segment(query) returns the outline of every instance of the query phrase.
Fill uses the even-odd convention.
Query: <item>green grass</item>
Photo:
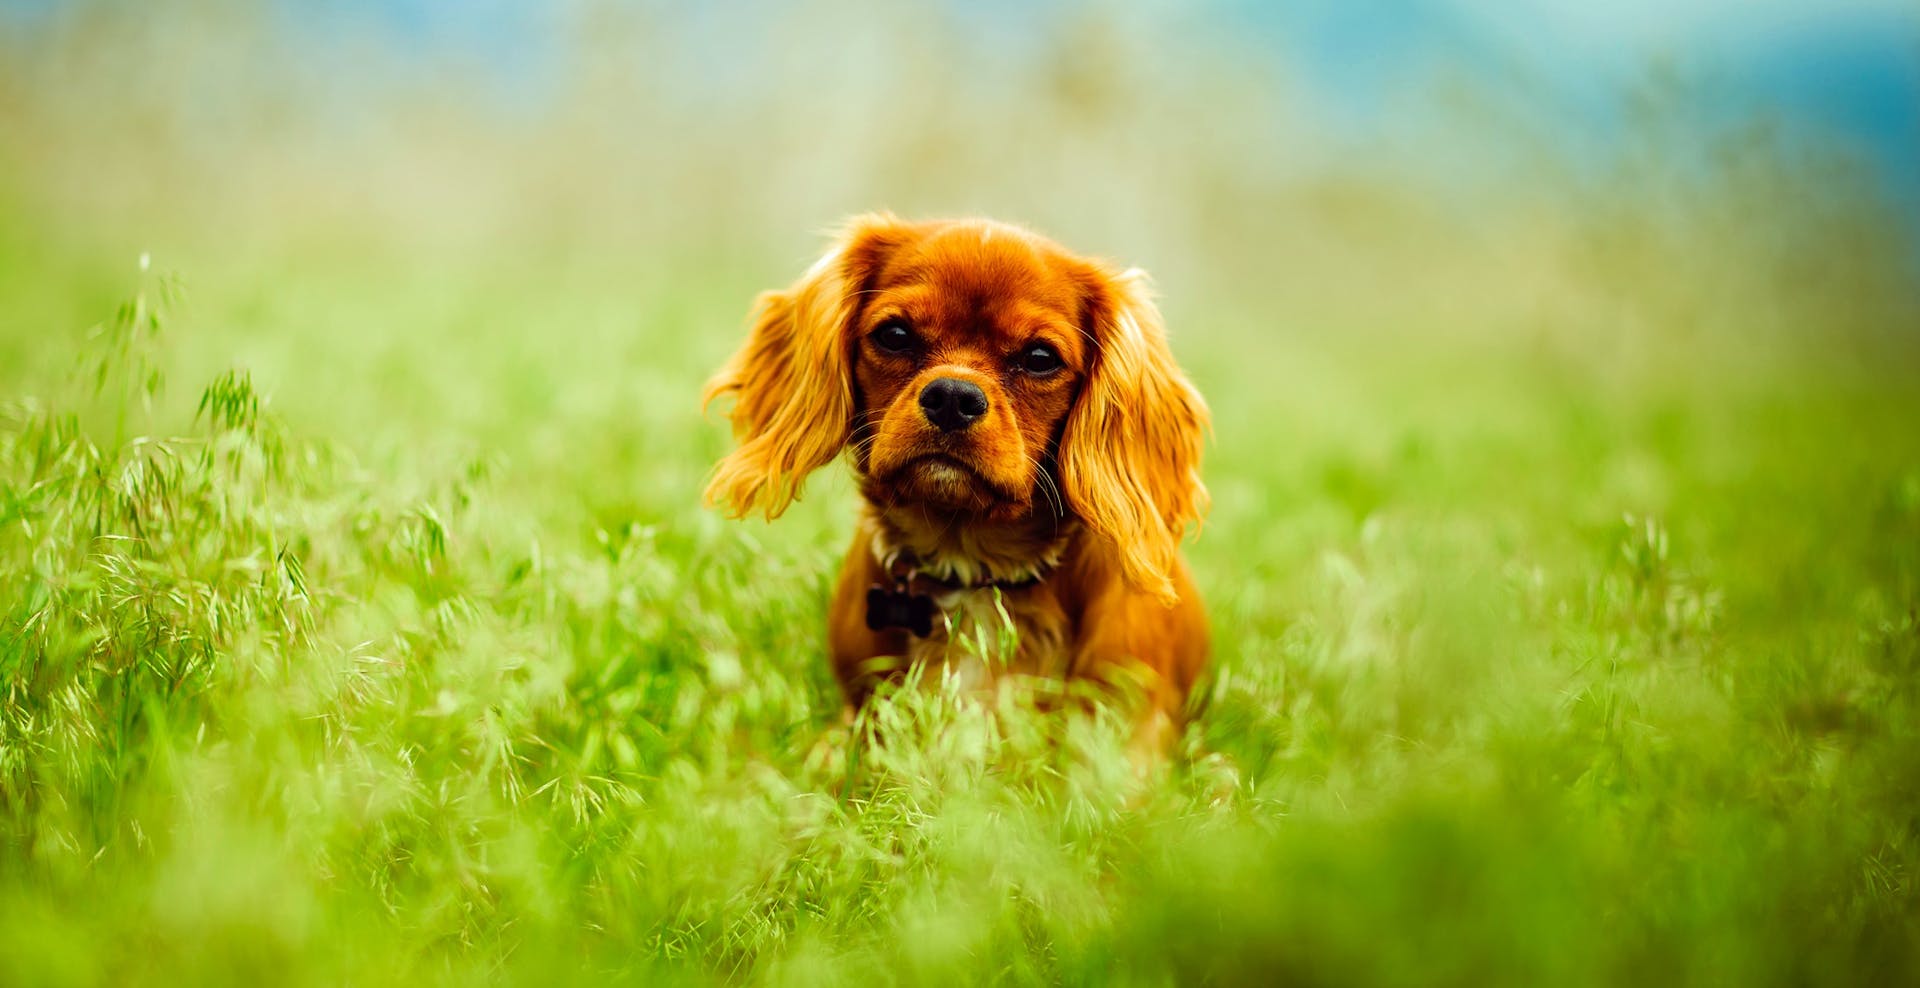
[[[1892,983],[1920,968],[1920,405],[1911,273],[1850,213],[1836,220],[1747,189],[1678,217],[1626,199],[1562,203],[1574,222],[1459,231],[1354,208],[1351,191],[1300,214],[1327,244],[1208,243],[1233,289],[1190,275],[1166,283],[1176,348],[1214,407],[1213,515],[1190,552],[1214,622],[1217,676],[1168,779],[1135,792],[1109,724],[986,718],[931,690],[897,696],[849,736],[822,654],[824,602],[853,506],[845,478],[830,470],[777,525],[723,522],[697,503],[725,430],[697,413],[699,382],[733,344],[752,293],[793,276],[798,257],[609,261],[497,243],[463,253],[273,241],[256,252],[203,248],[136,268],[138,231],[66,236],[28,210],[0,246],[0,356],[0,982],[25,984],[748,981],[1419,984]],[[1727,203],[1771,203],[1768,226]]]

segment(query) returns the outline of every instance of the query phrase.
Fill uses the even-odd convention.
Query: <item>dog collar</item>
[[[940,611],[933,594],[993,588],[1004,591],[1024,590],[1043,582],[1047,573],[1038,573],[1019,580],[990,580],[970,582],[945,579],[919,571],[917,562],[908,553],[900,552],[881,562],[891,581],[891,585],[873,584],[867,593],[866,624],[870,630],[905,629],[922,638],[931,635],[935,617]]]

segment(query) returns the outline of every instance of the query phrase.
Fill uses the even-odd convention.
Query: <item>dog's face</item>
[[[955,525],[1003,524],[1071,514],[1114,545],[1130,582],[1169,596],[1168,574],[1181,533],[1205,508],[1197,467],[1207,410],[1174,362],[1158,317],[1136,273],[1117,273],[1022,229],[983,220],[908,224],[883,215],[854,220],[833,249],[788,290],[762,295],[750,339],[708,386],[707,396],[736,395],[732,417],[740,446],[720,463],[707,493],[742,514],[757,507],[774,517],[793,499],[804,476],[848,447],[864,495],[881,508],[912,507]]]
[[[1064,514],[1053,478],[1055,446],[1085,375],[1088,272],[1081,263],[1014,231],[986,224],[946,224],[897,247],[874,272],[854,317],[852,354],[856,406],[852,456],[864,495],[879,505],[917,505],[945,512],[1014,522],[1035,513]]]

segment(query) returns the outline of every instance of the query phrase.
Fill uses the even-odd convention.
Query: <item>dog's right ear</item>
[[[911,238],[911,228],[888,214],[866,214],[850,220],[837,236],[833,248],[788,289],[763,293],[756,302],[750,337],[705,386],[703,408],[725,394],[736,396],[730,418],[738,447],[718,463],[705,492],[707,504],[721,506],[733,518],[758,510],[771,520],[796,499],[807,474],[831,461],[848,441],[855,412],[851,364],[853,342],[851,325],[860,296],[893,251]]]
[[[1178,545],[1190,525],[1199,521],[1208,506],[1208,494],[1198,472],[1210,419],[1205,402],[1174,360],[1158,310],[1148,295],[1145,276],[1137,270],[1117,273],[1098,265],[1087,265],[1082,272],[1095,351],[1086,382],[1065,424],[1059,446],[1060,486],[1068,503],[1091,530],[1110,541],[1119,555],[1127,582],[1171,605],[1176,599],[1170,575],[1178,559]]]

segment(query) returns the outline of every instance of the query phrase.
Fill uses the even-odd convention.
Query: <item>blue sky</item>
[[[1572,145],[1603,156],[1622,133],[1623,93],[1645,77],[1655,63],[1674,69],[1691,87],[1689,108],[1703,126],[1725,126],[1765,115],[1795,139],[1851,147],[1864,152],[1920,219],[1920,3],[1873,0],[1605,0],[1590,3],[1477,0],[1403,0],[1393,3],[1329,0],[1275,4],[1246,0],[1236,9],[1306,70],[1328,107],[1363,129],[1392,107],[1395,95],[1423,71],[1441,67],[1468,75],[1492,87],[1526,86],[1529,104]]]

